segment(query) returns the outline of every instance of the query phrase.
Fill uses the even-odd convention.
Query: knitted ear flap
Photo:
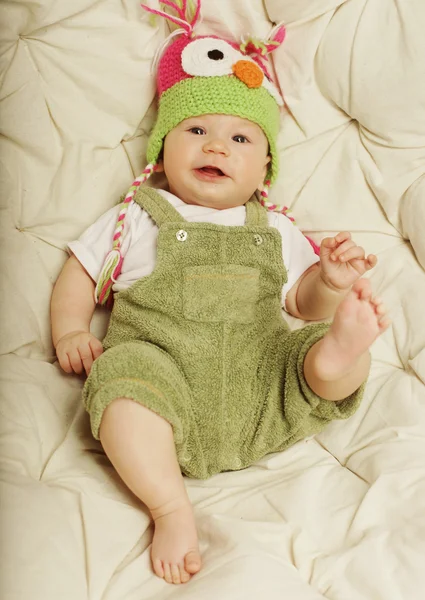
[[[101,305],[111,304],[112,300],[111,290],[113,285],[121,271],[123,260],[121,250],[125,220],[130,204],[140,185],[146,182],[153,172],[158,169],[158,164],[148,164],[140,176],[134,180],[133,184],[129,189],[121,205],[117,222],[113,237],[113,245],[111,250],[105,258],[98,280],[95,290],[95,301]]]

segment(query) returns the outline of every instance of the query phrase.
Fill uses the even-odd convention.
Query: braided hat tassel
[[[148,164],[140,176],[135,179],[132,185],[129,189],[121,205],[113,238],[113,245],[111,251],[106,255],[98,280],[95,290],[95,301],[101,305],[110,304],[112,300],[111,294],[113,283],[115,283],[121,271],[123,260],[121,249],[122,244],[125,219],[127,215],[128,209],[140,185],[146,182],[153,172],[157,170],[158,166],[154,164]]]

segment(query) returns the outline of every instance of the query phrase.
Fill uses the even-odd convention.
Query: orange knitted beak
[[[238,60],[232,67],[233,73],[244,83],[250,88],[257,88],[261,87],[263,80],[264,76],[263,72],[259,66],[254,63],[250,61],[244,60]]]

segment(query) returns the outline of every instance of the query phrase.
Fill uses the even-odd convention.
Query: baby
[[[88,373],[83,393],[93,432],[124,482],[147,507],[155,523],[151,554],[153,571],[170,583],[185,583],[202,568],[194,515],[181,474],[204,479],[220,472],[245,468],[269,453],[281,451],[306,436],[319,432],[333,419],[350,417],[359,405],[370,366],[369,346],[389,325],[381,299],[372,296],[370,283],[361,276],[376,265],[377,259],[355,244],[347,231],[321,241],[319,259],[302,233],[267,198],[267,190],[277,175],[276,137],[278,133],[280,96],[267,71],[264,56],[283,40],[283,28],[264,45],[251,42],[238,45],[213,37],[197,37],[192,32],[199,16],[199,7],[192,20],[176,5],[176,11],[186,30],[165,50],[158,67],[159,112],[148,146],[148,166],[121,203],[105,214],[69,247],[72,253],[55,284],[51,305],[52,335],[59,362],[65,372]],[[109,328],[103,344],[89,332],[97,297],[104,304],[114,298]],[[317,323],[291,332],[282,317],[281,306],[297,318],[314,321],[334,317],[331,326]],[[156,190],[142,185],[153,171],[164,171],[169,190]]]

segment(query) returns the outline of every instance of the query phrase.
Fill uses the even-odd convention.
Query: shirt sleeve
[[[288,280],[284,285],[282,289],[282,306],[286,311],[286,298],[287,294],[304,272],[311,266],[319,261],[319,257],[315,253],[310,243],[301,231],[285,215],[275,213],[276,217],[275,222],[272,226],[276,227],[280,233],[282,238],[282,255],[284,264],[287,272]]]
[[[76,240],[68,243],[68,250],[75,256],[95,282],[97,281],[107,253],[112,249],[113,237],[121,204],[118,204],[102,215],[98,220],[85,230],[81,236]]]

